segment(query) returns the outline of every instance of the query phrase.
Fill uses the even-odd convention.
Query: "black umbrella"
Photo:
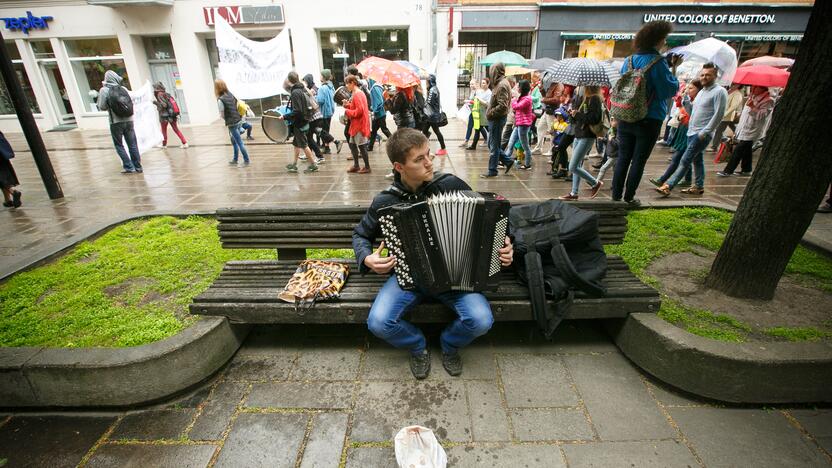
[[[544,88],[548,88],[552,83],[560,83],[573,86],[611,86],[620,79],[620,73],[610,64],[593,59],[587,58],[572,58],[562,60],[547,68],[544,73],[543,84]]]

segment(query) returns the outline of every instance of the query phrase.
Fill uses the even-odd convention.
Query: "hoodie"
[[[302,79],[306,85],[307,88],[310,92],[313,97],[316,95],[318,89],[315,85],[313,76],[310,74],[306,74]]]
[[[509,108],[511,101],[511,88],[509,83],[505,76],[505,67],[500,61],[490,66],[489,72],[492,94],[486,114],[487,119],[490,121],[506,117],[509,112]]]
[[[368,79],[371,97],[370,108],[373,120],[386,117],[386,111],[384,107],[383,88],[382,86],[372,79]]]
[[[440,95],[439,90],[436,84],[436,76],[432,74],[428,76],[428,93],[425,105],[425,111],[428,121],[435,123],[441,121],[441,112]]]
[[[117,123],[133,121],[133,116],[123,117],[115,115],[109,108],[108,100],[111,88],[118,86],[122,86],[123,78],[114,71],[112,70],[107,70],[103,81],[104,86],[100,89],[97,104],[98,109],[104,111],[108,111],[110,123]]]
[[[153,85],[154,93],[154,99],[153,103],[156,107],[159,115],[160,121],[176,121],[176,116],[173,111],[173,107],[170,103],[170,99],[162,82],[158,82]]]

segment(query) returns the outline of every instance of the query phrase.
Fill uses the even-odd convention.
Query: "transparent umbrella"
[[[729,45],[725,42],[715,38],[707,38],[681,47],[675,48],[669,52],[673,52],[683,56],[683,63],[688,62],[693,62],[690,66],[695,67],[698,63],[700,70],[702,65],[708,62],[714,63],[718,68],[717,83],[721,85],[730,85],[737,68],[737,58],[736,51]]]

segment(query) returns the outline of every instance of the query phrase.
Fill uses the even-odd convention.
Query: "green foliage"
[[[727,315],[717,314],[704,310],[691,308],[664,296],[661,308],[658,313],[659,317],[684,329],[693,334],[722,341],[739,342],[745,341],[747,334],[752,330],[749,326]]]
[[[193,297],[206,289],[219,274],[225,262],[235,259],[274,259],[274,251],[222,250],[214,220],[201,217],[182,219],[171,217],[158,217],[145,220],[135,220],[116,227],[97,239],[81,243],[67,254],[53,263],[15,275],[0,286],[0,346],[92,347],[124,347],[145,344],[171,336],[194,322],[197,318],[188,314],[187,308]]]
[[[832,338],[832,332],[822,330],[812,327],[797,327],[793,328],[787,327],[775,327],[764,330],[765,334],[795,342],[798,341],[815,341],[827,338]]]

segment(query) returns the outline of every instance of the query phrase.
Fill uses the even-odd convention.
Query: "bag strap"
[[[597,284],[591,282],[582,277],[577,271],[568,255],[564,246],[560,242],[558,236],[550,236],[550,240],[552,247],[550,254],[554,264],[558,270],[562,278],[570,285],[577,288],[586,293],[595,296],[604,296],[604,289]]]
[[[643,74],[648,72],[652,67],[654,65],[664,58],[663,57],[660,53],[656,58],[651,61],[648,65],[642,68],[642,72]]]

